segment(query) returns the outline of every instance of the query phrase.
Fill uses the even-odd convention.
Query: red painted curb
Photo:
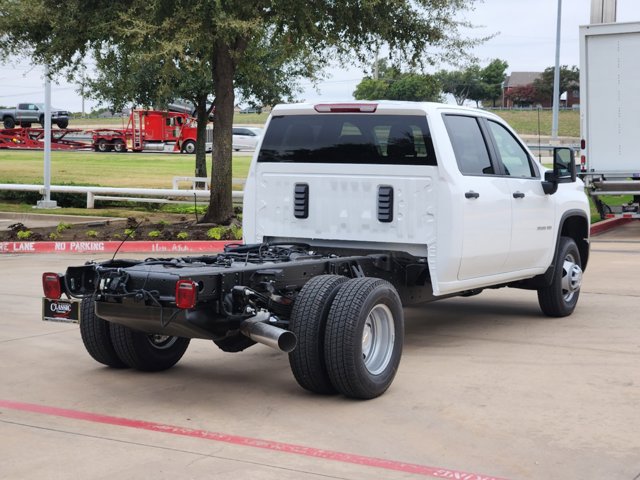
[[[590,226],[590,233],[592,236],[600,234],[615,228],[619,226],[627,223],[633,220],[632,218],[611,218],[596,223]]]
[[[163,253],[168,254],[191,253],[217,253],[223,251],[224,246],[235,242],[225,241],[131,241],[123,243],[119,241],[77,241],[75,242],[0,242],[0,253],[51,253],[61,252],[72,253],[114,253],[122,245],[119,252],[128,253]],[[590,228],[590,235],[598,235],[633,220],[633,218],[612,218],[593,224]]]
[[[351,454],[280,442],[194,429],[145,421],[105,415],[28,403],[18,402],[0,399],[0,407],[14,410],[41,414],[116,426],[126,427],[220,442],[239,446],[257,448],[333,461],[438,478],[465,480],[506,480],[497,477],[448,469]]]
[[[181,242],[171,241],[133,241],[129,242],[111,241],[78,241],[76,242],[0,242],[0,253],[57,253],[61,252],[70,253],[113,253],[121,246],[119,252],[127,253],[138,252],[147,252],[168,254],[191,253],[215,253],[223,251],[224,246],[235,242],[223,241],[185,241]]]

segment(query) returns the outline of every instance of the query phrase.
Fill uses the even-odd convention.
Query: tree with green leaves
[[[484,91],[481,99],[487,101],[487,103],[491,102],[494,108],[496,105],[496,101],[501,98],[504,84],[506,77],[506,70],[508,67],[508,62],[498,59],[493,59],[487,66],[482,69],[481,74],[482,83],[484,84]]]
[[[458,105],[463,105],[466,100],[471,99],[476,100],[482,98],[482,89],[481,70],[479,66],[474,64],[464,69],[451,71],[442,70],[437,73],[436,77],[442,86],[442,92],[452,94]]]
[[[111,105],[115,112],[130,104],[147,108],[165,109],[171,103],[181,100],[188,100],[194,107],[197,124],[197,135],[194,173],[196,177],[207,177],[206,156],[206,130],[211,109],[211,92],[210,65],[198,59],[178,63],[173,55],[165,56],[159,38],[151,37],[135,45],[110,45],[92,52],[96,62],[95,77],[86,79],[86,91],[95,99]]]
[[[232,216],[232,123],[236,96],[235,83],[245,74],[249,84],[257,87],[264,73],[255,69],[253,52],[266,49],[265,53],[278,51],[292,72],[315,72],[317,67],[334,58],[365,61],[376,45],[385,44],[408,64],[436,60],[428,52],[438,51],[441,58],[459,57],[480,41],[462,38],[460,29],[468,24],[456,20],[458,12],[472,6],[474,0],[407,0],[393,1],[365,0],[337,2],[326,0],[311,3],[300,0],[247,0],[240,2],[214,2],[210,0],[115,0],[108,2],[41,0],[0,0],[0,30],[5,53],[21,53],[30,55],[37,63],[48,64],[53,72],[78,68],[88,53],[111,45],[127,46],[138,44],[148,37],[162,38],[161,47],[166,57],[173,58],[177,65],[195,58],[209,62],[215,107],[214,118],[213,160],[210,205],[204,221],[225,224]]]
[[[540,77],[534,80],[534,86],[539,95],[540,99],[548,99],[552,104],[553,100],[553,88],[555,67],[548,67],[543,72]],[[560,83],[559,96],[571,88],[576,89],[579,84],[579,70],[577,66],[568,67],[567,65],[562,65],[560,68]]]
[[[494,102],[495,107],[495,100],[501,96],[502,92],[502,85],[506,77],[505,71],[508,66],[507,62],[497,59],[493,59],[486,67],[481,68],[478,64],[474,63],[460,70],[448,71],[442,70],[436,75],[443,87],[443,91],[453,95],[458,105],[463,105],[466,100],[472,100],[476,102],[476,106],[479,106],[479,102],[483,100],[488,100]]]
[[[403,72],[397,67],[389,66],[386,60],[382,59],[378,63],[378,79],[365,77],[357,86],[353,96],[359,100],[379,100],[384,99],[410,101],[440,101],[441,86],[433,75],[422,74],[411,72]]]

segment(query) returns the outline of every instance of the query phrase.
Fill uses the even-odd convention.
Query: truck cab
[[[553,262],[557,243],[564,229],[581,232],[574,236],[585,264],[588,256],[589,209],[580,179],[564,183],[551,195],[545,189],[547,168],[539,163],[513,130],[499,117],[486,111],[432,103],[386,102],[367,103],[357,102],[349,104],[305,104],[278,106],[273,110],[262,142],[253,159],[245,190],[244,229],[246,242],[285,241],[304,241],[316,246],[393,250],[424,259],[428,262],[432,289],[435,296],[528,279],[544,274]]]

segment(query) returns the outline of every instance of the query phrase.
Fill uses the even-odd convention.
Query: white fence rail
[[[103,187],[92,186],[69,186],[51,185],[51,192],[87,194],[87,209],[95,208],[95,200],[110,200],[155,203],[191,203],[195,201],[208,202],[210,195],[209,190],[194,190],[135,188]],[[0,184],[0,190],[21,191],[30,191],[44,193],[44,185],[18,184]],[[241,202],[243,198],[243,191],[232,191],[233,202]],[[180,201],[172,200],[177,198],[188,199]]]

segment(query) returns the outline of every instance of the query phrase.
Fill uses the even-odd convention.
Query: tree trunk
[[[215,101],[213,146],[212,159],[211,192],[208,210],[202,220],[203,223],[229,224],[233,214],[232,191],[232,128],[235,98],[233,83],[235,72],[235,64],[231,55],[231,49],[222,42],[215,47],[212,76]]]
[[[208,121],[208,114],[206,102],[207,98],[207,93],[198,96],[196,104],[197,134],[195,158],[195,177],[207,177],[206,152],[206,132]],[[201,189],[205,188],[205,184],[202,181],[196,184],[197,188]]]

